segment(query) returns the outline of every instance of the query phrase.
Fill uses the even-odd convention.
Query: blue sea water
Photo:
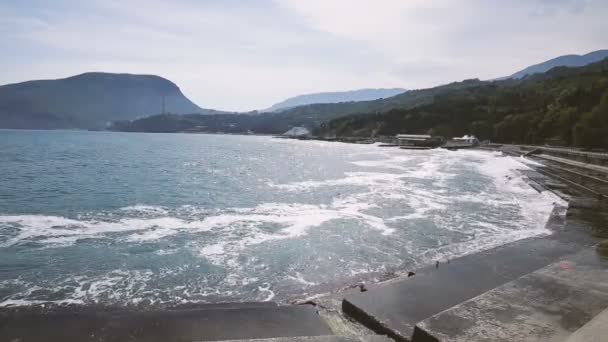
[[[361,278],[370,281],[381,272],[406,270],[531,236],[549,233],[543,228],[555,203],[561,201],[550,193],[538,193],[528,186],[520,171],[529,168],[524,160],[481,151],[410,151],[366,145],[275,139],[270,137],[190,134],[149,134],[71,131],[32,131],[0,130],[0,306],[31,305],[40,303],[101,305],[152,305],[223,301],[284,300],[332,290]]]

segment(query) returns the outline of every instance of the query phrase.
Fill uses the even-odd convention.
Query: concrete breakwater
[[[347,315],[375,331],[403,341],[474,341],[478,340],[507,341],[532,340],[563,340],[608,306],[608,260],[594,251],[593,246],[608,235],[608,215],[605,204],[596,194],[585,191],[586,187],[574,186],[552,176],[551,165],[539,165],[536,171],[527,172],[527,176],[538,191],[553,191],[569,202],[568,208],[556,209],[547,225],[552,235],[521,240],[489,250],[465,256],[439,267],[430,266],[417,272],[413,279],[401,279],[371,287],[364,293],[353,292],[343,297],[342,308]],[[538,298],[530,298],[530,291]],[[579,175],[575,182],[582,181]]]

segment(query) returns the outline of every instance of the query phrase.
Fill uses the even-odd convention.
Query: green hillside
[[[557,67],[544,74],[539,74],[522,79],[480,83],[472,87],[466,87],[436,94],[432,100],[411,108],[401,108],[378,114],[367,113],[335,119],[319,126],[318,135],[358,136],[389,135],[400,133],[429,133],[449,137],[470,134],[497,142],[539,144],[554,142],[585,147],[608,147],[608,59],[600,62],[579,68]]]
[[[549,142],[588,147],[608,147],[608,59],[601,62],[577,68],[559,67],[542,74],[538,74],[515,80],[491,81],[468,80],[428,89],[410,91],[390,98],[372,101],[310,105],[275,113],[222,115],[158,115],[132,121],[117,122],[112,129],[127,131],[154,132],[177,132],[186,130],[208,132],[242,133],[247,132],[273,134],[282,133],[295,126],[303,126],[313,129],[318,136],[361,136],[392,135],[400,133],[429,133],[449,137],[473,134],[484,140],[488,139],[496,142],[540,144]]]

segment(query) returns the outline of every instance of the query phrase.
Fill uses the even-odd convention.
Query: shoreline
[[[426,266],[416,268],[411,278],[403,271],[392,272],[379,281],[359,283],[310,296],[300,296],[278,306],[275,302],[251,303],[196,303],[162,306],[108,306],[104,305],[24,306],[0,308],[0,316],[5,323],[0,324],[0,337],[33,336],[61,335],[67,341],[80,341],[79,336],[131,336],[136,341],[147,341],[154,335],[171,333],[175,338],[196,332],[198,340],[222,340],[216,336],[227,336],[225,326],[220,333],[210,331],[200,320],[213,323],[218,319],[229,324],[255,324],[263,314],[291,331],[297,330],[300,337],[324,335],[345,336],[362,342],[374,334],[386,335],[397,341],[440,341],[434,337],[446,332],[434,322],[442,322],[445,312],[458,312],[469,303],[491,295],[502,295],[507,287],[511,291],[521,291],[521,279],[526,279],[528,285],[561,289],[562,283],[552,278],[543,278],[542,282],[534,281],[539,270],[551,270],[555,262],[562,260],[581,260],[588,263],[589,258],[571,257],[583,251],[589,255],[598,239],[608,237],[605,227],[608,217],[602,203],[585,196],[571,195],[569,186],[555,187],[556,180],[542,174],[538,168],[545,167],[528,165],[532,170],[523,173],[529,186],[537,191],[549,191],[568,201],[566,206],[555,206],[544,226],[552,233],[517,240],[467,254],[433,265],[431,259]],[[470,332],[468,324],[448,323],[448,336]],[[56,326],[68,324],[83,327],[75,332],[58,330]],[[240,338],[260,338],[259,331],[244,330]],[[585,320],[568,320],[568,332],[581,326]],[[558,292],[551,300],[569,302],[568,293]],[[584,317],[595,314],[602,301],[585,310]],[[294,310],[298,312],[296,321],[284,321],[284,315]],[[492,324],[492,313],[488,312],[478,324]],[[569,312],[552,312],[548,319],[563,317]],[[547,305],[543,305],[529,308],[531,314]],[[303,324],[303,320],[316,319],[313,325]],[[197,323],[184,333],[182,326]],[[288,333],[272,330],[278,337]],[[29,328],[32,324],[39,326],[35,332]],[[579,304],[575,302],[570,310],[577,309]],[[601,216],[602,221],[596,221],[595,215]],[[499,332],[489,329],[487,333],[494,334]]]
[[[408,272],[431,266],[438,260],[432,258],[414,264],[406,263],[392,267],[386,271],[365,272],[329,283],[324,283],[305,288],[303,291],[283,293],[276,302],[283,304],[295,303],[327,295],[338,294],[342,292],[358,286],[363,283],[368,284],[377,284],[389,281],[407,278]],[[145,301],[142,303],[130,303],[124,306],[117,306],[113,304],[107,304],[96,302],[72,303],[68,299],[63,303],[52,303],[41,301],[37,303],[13,304],[4,305],[0,306],[0,311],[5,308],[24,307],[32,306],[33,307],[76,307],[80,306],[105,307],[120,310],[121,307],[127,310],[133,309],[145,311],[164,310],[179,307],[180,305],[173,302],[158,303]],[[486,246],[481,249],[476,249],[459,252],[449,257],[449,259],[454,259],[504,245],[520,239],[516,239],[489,246]],[[226,302],[226,300],[218,300],[206,301],[202,300],[200,301],[190,301],[185,305],[199,305],[214,304]],[[443,264],[447,260],[440,260]],[[235,300],[239,300],[237,296]]]
[[[528,178],[530,182],[546,191],[550,191],[563,199],[567,199],[566,207],[555,207],[545,226],[550,230],[551,234],[522,239],[466,255],[438,267],[431,265],[416,270],[414,279],[424,284],[420,296],[424,297],[424,289],[438,287],[453,292],[452,283],[466,282],[466,275],[448,272],[447,279],[442,279],[441,274],[446,268],[451,269],[459,263],[478,265],[490,261],[495,267],[520,268],[532,270],[544,266],[552,260],[581,259],[577,256],[583,252],[585,262],[589,262],[588,255],[595,254],[594,247],[600,240],[608,238],[608,208],[605,203],[582,196],[565,195],[562,190],[553,188],[555,180],[540,173],[535,167]],[[373,333],[389,336],[398,341],[439,341],[432,334],[443,334],[449,336],[466,333],[477,336],[474,328],[467,330],[474,322],[459,324],[454,319],[465,320],[468,316],[454,317],[448,315],[445,319],[447,325],[435,331],[419,313],[407,308],[424,306],[417,311],[424,311],[424,307],[429,305],[433,307],[434,298],[426,298],[427,303],[421,303],[417,297],[395,297],[396,289],[406,295],[412,295],[417,286],[406,276],[368,285],[365,292],[353,289],[314,298],[311,303],[320,308],[319,312],[327,316],[330,321],[337,321],[341,328],[358,335]],[[451,311],[458,311],[460,299],[442,309],[434,309],[440,312],[455,305]],[[491,284],[504,275],[500,272],[488,278]],[[428,313],[436,320],[443,319],[441,312],[433,316],[432,311]],[[552,255],[542,261],[537,260],[539,255]],[[499,286],[491,292],[501,293],[503,286]],[[488,335],[501,334],[497,331],[487,330]],[[569,322],[575,327],[583,326],[584,322],[580,323]],[[608,255],[603,257],[606,262],[603,267],[608,269]],[[483,318],[482,322],[490,321],[494,318],[490,316]],[[504,255],[497,260],[492,261],[496,254]],[[529,263],[534,259],[537,266],[530,267]],[[480,280],[476,280],[471,286],[477,287]],[[411,323],[396,323],[400,320],[406,322],[411,319]],[[594,312],[604,308],[599,304]],[[514,322],[513,330],[517,331],[517,323]],[[489,285],[486,290],[492,289],[496,285]],[[312,301],[304,301],[305,305]],[[441,299],[435,304],[440,305]],[[479,269],[475,272],[485,272]]]

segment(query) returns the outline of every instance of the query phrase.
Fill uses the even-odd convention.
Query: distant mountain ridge
[[[206,132],[241,133],[281,134],[296,126],[301,126],[311,130],[321,126],[330,120],[355,114],[370,113],[380,113],[396,109],[408,109],[432,103],[436,97],[460,91],[486,83],[477,79],[471,79],[439,86],[434,88],[413,90],[390,97],[368,101],[317,104],[299,106],[280,111],[270,112],[254,115],[241,113],[233,115],[157,115],[127,122],[118,122],[109,129],[121,131],[146,132],[176,132],[188,130],[196,130]]]
[[[553,68],[562,66],[569,67],[578,67],[583,66],[600,61],[608,57],[608,50],[597,50],[584,55],[566,55],[557,57],[541,63],[530,66],[507,77],[500,78],[505,79],[511,78],[518,79],[529,75],[546,72]]]
[[[258,117],[257,112],[241,113],[232,113],[201,108],[187,99],[176,84],[159,76],[149,75],[117,74],[93,72],[55,80],[31,81],[0,86],[0,128],[55,129],[59,128],[102,129],[110,122],[126,121],[119,125],[114,124],[113,129],[125,130],[170,132],[193,128],[217,132],[233,132],[282,133],[294,126],[302,126],[312,129],[335,119],[356,114],[374,113],[378,114],[397,109],[404,110],[429,105],[446,96],[484,85],[483,81],[474,79],[451,83],[431,88],[406,91],[400,88],[386,89],[364,89],[342,92],[317,93],[297,96],[276,104]],[[599,50],[582,56],[574,55],[562,56],[527,68],[502,79],[510,79],[509,82],[518,82],[527,75],[536,73],[535,77],[542,77],[549,68],[585,66],[608,57],[608,50]],[[151,120],[136,120],[149,117]]]
[[[48,129],[65,128],[102,129],[109,122],[119,120],[130,120],[163,112],[179,114],[197,113],[202,114],[216,114],[221,112],[201,108],[185,97],[176,84],[164,78],[153,75],[120,74],[97,72],[90,72],[66,78],[51,80],[37,80],[0,86],[0,128],[19,128]]]
[[[272,112],[284,110],[299,106],[314,104],[331,103],[350,102],[369,101],[394,96],[406,92],[406,89],[398,88],[368,88],[364,89],[361,89],[349,91],[331,92],[324,92],[301,95],[289,98],[272,106],[267,109],[261,111],[265,112]]]
[[[243,114],[227,115],[157,115],[128,122],[116,123],[111,129],[120,131],[139,132],[204,132],[281,134],[294,127],[305,127],[315,135],[329,137],[367,137],[379,135],[393,135],[406,132],[417,134],[432,134],[448,137],[472,134],[480,138],[499,142],[537,144],[560,139],[567,145],[608,148],[608,120],[605,115],[608,105],[608,59],[581,67],[556,67],[547,72],[519,79],[496,81],[465,80],[427,89],[412,90],[392,97],[369,101],[338,103],[314,104],[258,115]]]

